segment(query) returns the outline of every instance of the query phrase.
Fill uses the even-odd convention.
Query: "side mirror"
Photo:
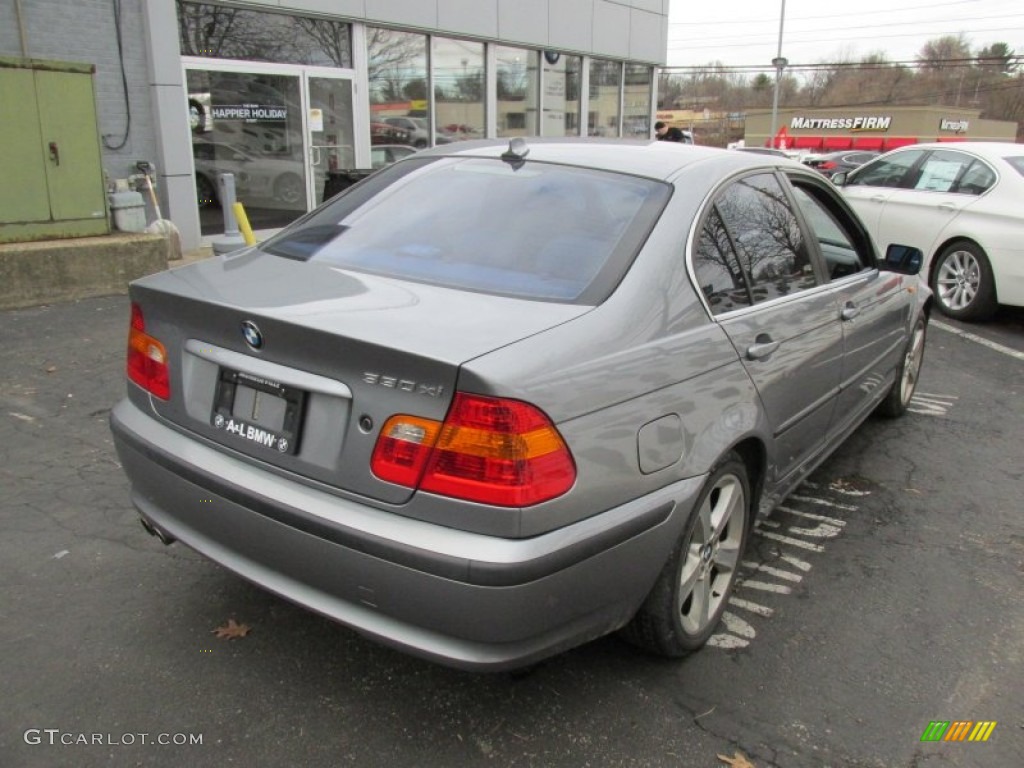
[[[833,184],[840,187],[845,185],[847,180],[847,172],[843,171],[836,173],[832,175],[831,180]]]
[[[921,250],[915,247],[896,244],[891,244],[886,248],[885,260],[882,268],[889,271],[907,275],[914,275],[918,274],[922,266],[924,258]]]

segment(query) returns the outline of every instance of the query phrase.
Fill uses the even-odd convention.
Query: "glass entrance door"
[[[308,97],[307,136],[309,159],[310,198],[315,206],[323,201],[325,185],[331,172],[356,168],[352,84],[351,78],[326,75],[307,75],[306,80]]]
[[[245,66],[218,62],[214,65],[187,66],[186,75],[197,198],[202,236],[215,236],[225,232],[220,179],[225,172],[233,175],[237,202],[242,202],[253,230],[278,230],[321,202],[329,171],[355,168],[355,135],[351,73],[339,74],[318,68],[279,65]]]
[[[202,235],[215,235],[224,232],[220,178],[225,172],[233,175],[237,202],[242,202],[253,229],[275,229],[285,226],[307,210],[307,175],[304,161],[301,78],[298,74],[204,69],[188,69],[187,74],[188,94],[197,195]]]

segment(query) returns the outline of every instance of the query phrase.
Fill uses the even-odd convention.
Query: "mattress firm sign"
[[[891,116],[824,117],[810,117],[796,116],[792,118],[790,128],[804,130],[831,130],[856,132],[861,131],[876,131],[883,132],[888,130],[892,120]]]
[[[969,128],[969,121],[966,119],[957,119],[943,118],[940,122],[940,131],[950,131],[960,133],[966,132]]]
[[[243,104],[239,105],[212,105],[211,114],[214,120],[238,120],[247,122],[270,121],[285,121],[287,117],[287,108],[283,106],[275,106],[252,104]]]

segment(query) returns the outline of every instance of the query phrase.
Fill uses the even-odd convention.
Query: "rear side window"
[[[1024,156],[1019,157],[1008,157],[1004,158],[1016,171],[1022,175],[1024,175]]]
[[[665,183],[626,175],[529,161],[515,166],[495,158],[441,158],[402,162],[367,180],[373,193],[359,185],[270,240],[263,249],[278,255],[320,261],[348,269],[461,289],[540,300],[597,304],[611,292],[629,267],[671,192]]]
[[[752,175],[732,183],[719,194],[702,227],[693,252],[692,263],[697,284],[707,300],[714,315],[774,299],[817,286],[818,282],[800,224],[778,179],[773,174],[761,173]]]

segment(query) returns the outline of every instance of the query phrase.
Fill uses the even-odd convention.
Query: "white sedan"
[[[999,304],[1024,306],[1024,145],[1000,142],[924,143],[894,150],[849,173],[835,175],[832,180],[841,187],[845,197],[860,216],[882,252],[891,243],[909,244],[924,251],[927,264],[922,272],[932,287],[938,308],[948,316],[964,320],[981,320],[993,314]]]

